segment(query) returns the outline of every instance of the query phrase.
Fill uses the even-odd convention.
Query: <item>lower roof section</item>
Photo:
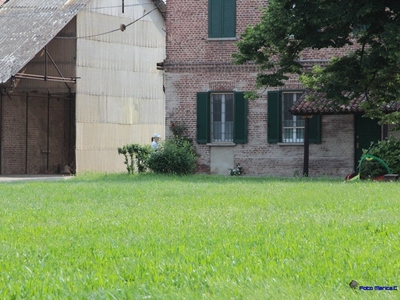
[[[0,28],[2,28],[0,36],[0,84],[5,82],[23,68],[45,45],[49,43],[66,24],[91,0],[11,0],[4,3],[0,6]]]

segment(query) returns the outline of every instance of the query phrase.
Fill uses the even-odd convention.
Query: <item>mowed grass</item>
[[[400,185],[394,182],[344,182],[340,180],[293,179],[197,176],[184,177],[145,175],[113,175],[87,174],[65,181],[0,183],[0,299],[398,299],[398,291],[366,291],[350,289],[348,283],[355,278],[363,286],[400,286]]]

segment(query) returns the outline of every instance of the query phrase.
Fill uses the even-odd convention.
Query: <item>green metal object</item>
[[[359,166],[359,170],[360,170],[361,164],[364,160],[370,161],[374,159],[381,163],[385,168],[387,170],[387,174],[391,174],[391,171],[389,167],[384,161],[377,157],[369,154],[365,155],[361,158]]]
[[[382,164],[385,168],[387,170],[387,174],[392,174],[390,169],[388,165],[381,159],[373,155],[368,154],[361,156],[360,162],[358,168],[359,172],[361,169],[361,164],[362,164],[364,160],[370,161],[375,160]],[[355,181],[360,180],[360,171],[356,176],[350,179],[350,181]]]

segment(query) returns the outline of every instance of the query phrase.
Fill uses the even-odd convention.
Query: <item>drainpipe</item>
[[[304,143],[304,154],[303,171],[303,175],[304,177],[308,177],[309,171],[309,122],[312,115],[311,116],[307,115],[302,117],[305,119],[305,124]]]

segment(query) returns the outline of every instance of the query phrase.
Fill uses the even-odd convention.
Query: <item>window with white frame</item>
[[[305,125],[305,120],[300,116],[291,115],[290,110],[295,102],[296,101],[301,99],[302,91],[287,91],[268,91],[267,102],[267,142],[271,144],[276,143],[294,144],[299,143],[304,143]],[[321,115],[315,115],[310,119],[309,126],[309,142],[317,144],[321,143]]]
[[[211,96],[211,142],[233,142],[234,108],[234,97],[233,93],[212,93]]]
[[[215,144],[224,143],[244,144],[248,142],[247,120],[248,114],[248,102],[244,96],[244,92],[240,91],[210,92],[198,92],[196,97],[197,131],[196,143],[202,144],[215,143]]]
[[[305,121],[301,116],[296,116],[290,113],[289,110],[295,102],[302,94],[301,92],[285,92],[282,94],[283,98],[283,103],[282,110],[283,114],[282,135],[282,142],[289,143],[304,143]]]

